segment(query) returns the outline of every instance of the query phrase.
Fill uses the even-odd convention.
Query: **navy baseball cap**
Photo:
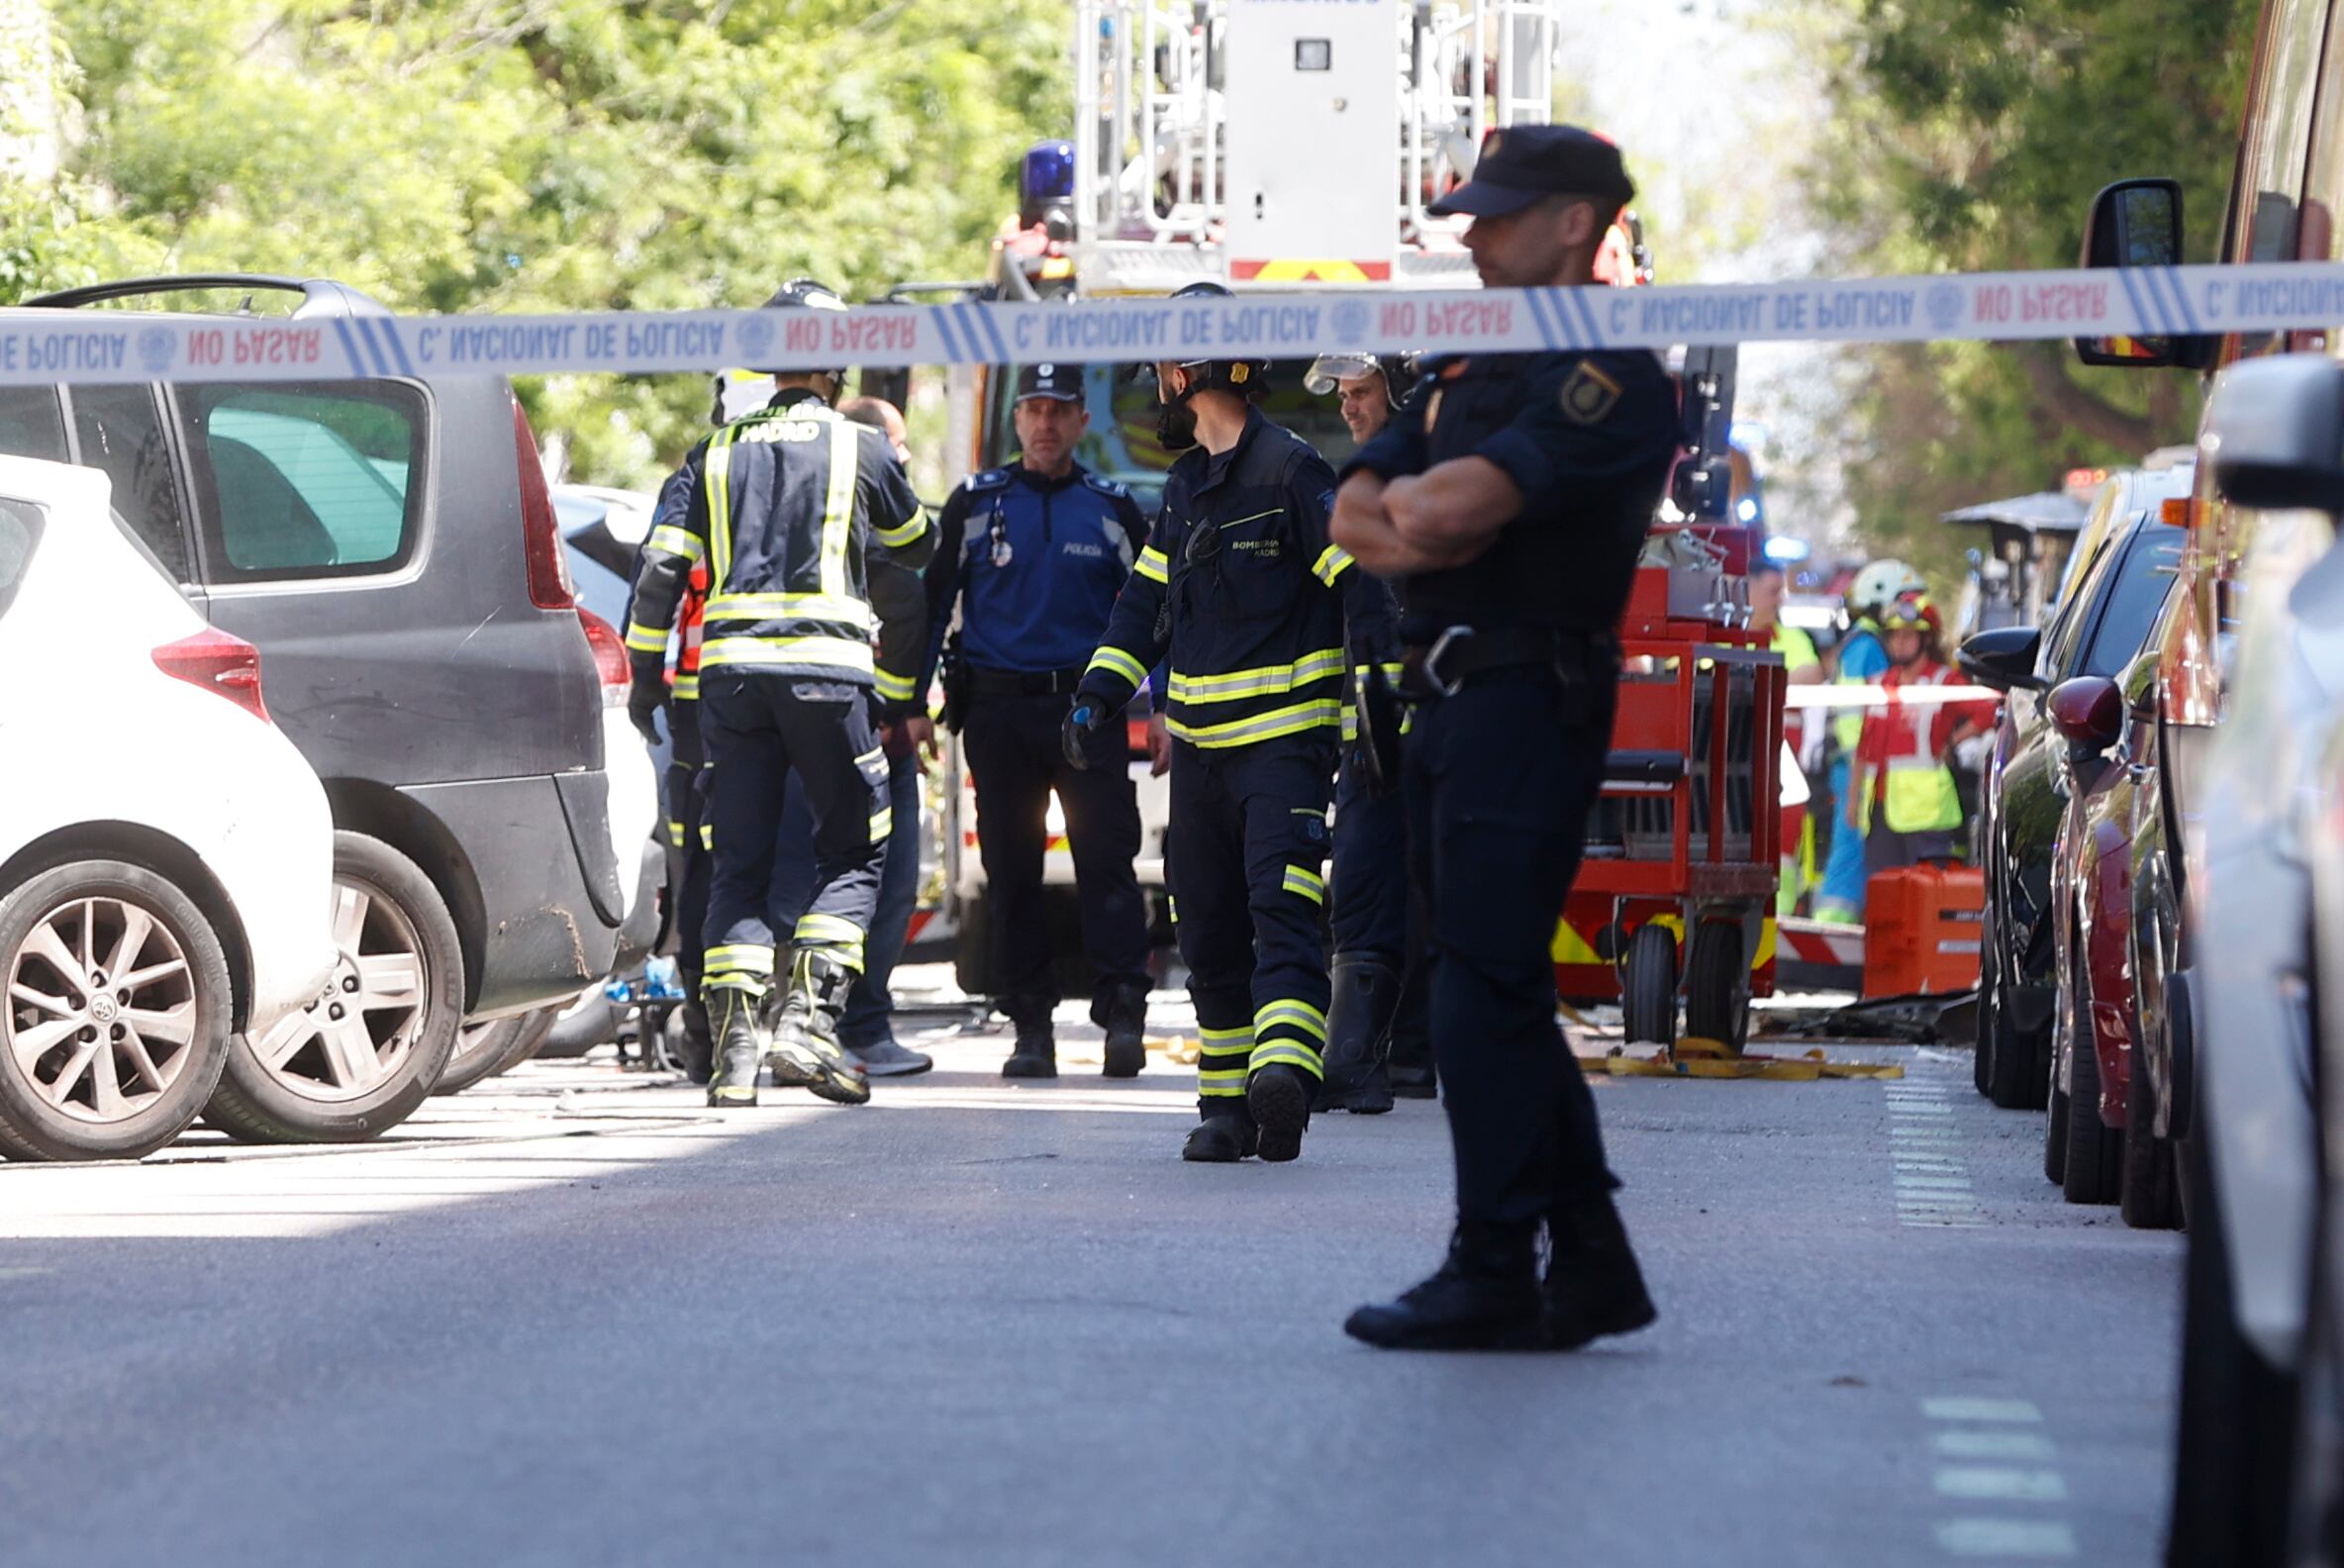
[[[1635,194],[1617,147],[1606,139],[1574,126],[1539,125],[1512,127],[1489,133],[1469,181],[1447,193],[1426,209],[1433,216],[1500,217],[1553,194],[1589,196],[1612,204],[1613,214]]]
[[[1016,400],[1021,402],[1030,398],[1042,398],[1064,402],[1082,402],[1082,366],[1072,364],[1039,363],[1022,368],[1017,387]]]

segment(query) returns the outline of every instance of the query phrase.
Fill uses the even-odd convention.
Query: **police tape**
[[[1687,343],[2000,341],[2279,332],[2344,324],[2344,262],[2267,263],[1931,275],[1759,284],[1259,294],[1215,298],[858,306],[842,312],[742,310],[509,316],[148,316],[117,311],[0,310],[0,385],[78,383],[711,371],[731,367],[789,370],[963,364],[1135,362],[1204,358],[1294,358],[1338,351],[1439,353],[1667,347]]]
[[[1989,687],[1948,685],[1890,688],[1875,684],[1810,684],[1786,686],[1785,707],[1789,710],[1821,710],[1844,708],[1913,707],[2000,700],[2005,694]]]

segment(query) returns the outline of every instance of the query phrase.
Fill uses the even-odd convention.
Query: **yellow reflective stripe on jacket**
[[[1323,903],[1324,893],[1323,877],[1318,873],[1299,866],[1288,866],[1283,873],[1283,890],[1307,898],[1316,903]]]
[[[645,542],[645,547],[698,562],[705,557],[705,544],[701,539],[686,529],[670,525],[661,525],[652,531]]]
[[[1167,729],[1173,735],[1205,748],[1233,745],[1274,738],[1319,727],[1339,727],[1341,704],[1329,698],[1276,709],[1245,720],[1211,726],[1191,726],[1167,714]]]
[[[1309,652],[1292,664],[1260,667],[1217,675],[1187,675],[1175,669],[1170,675],[1168,696],[1172,701],[1190,705],[1220,702],[1284,693],[1319,680],[1341,676],[1344,656],[1338,647]]]
[[[1123,677],[1135,689],[1146,679],[1146,671],[1134,657],[1121,649],[1110,645],[1104,645],[1096,650],[1085,670],[1104,669]]]
[[[666,630],[630,622],[624,637],[625,646],[632,651],[655,654],[664,654],[668,643],[669,634]]]
[[[891,549],[899,549],[917,542],[928,529],[928,521],[925,511],[920,511],[909,521],[895,528],[878,530],[877,537],[882,545]]]
[[[876,844],[885,842],[891,836],[893,821],[891,805],[872,815],[869,820],[869,842]]]
[[[875,668],[875,684],[878,695],[883,699],[893,702],[909,702],[916,696],[915,680],[912,676],[895,674],[883,668]]]
[[[707,494],[711,551],[712,586],[721,590],[729,579],[732,545],[729,480],[732,447],[734,440],[734,428],[727,425],[711,440],[703,469],[702,482]]]
[[[1135,562],[1133,569],[1139,575],[1158,584],[1168,583],[1168,558],[1164,552],[1152,546],[1144,547]]]
[[[874,662],[868,642],[849,638],[811,637],[729,637],[709,640],[702,648],[702,668],[706,669],[728,665],[801,665],[868,676],[874,673]]]
[[[1338,545],[1330,543],[1319,555],[1312,567],[1313,575],[1331,588],[1342,572],[1353,564],[1353,557]]]
[[[823,594],[842,598],[847,597],[846,552],[851,534],[859,459],[860,427],[840,419],[830,429],[830,472],[821,539],[820,579]]]
[[[718,593],[707,600],[704,612],[704,622],[803,619],[834,623],[868,632],[876,622],[869,604],[852,596],[822,593],[760,592],[756,593]]]
[[[672,696],[675,701],[697,701],[699,696],[699,679],[696,673],[679,672],[673,681]]]

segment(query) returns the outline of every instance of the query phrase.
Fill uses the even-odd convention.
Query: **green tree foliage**
[[[2184,182],[2190,260],[2212,257],[2228,189],[2256,0],[1821,0],[1839,35],[1829,78],[1834,129],[1812,177],[1821,210],[1837,230],[1845,265],[1883,271],[1989,270],[2075,265],[2092,195],[2109,180],[2162,173]],[[1953,506],[2048,487],[2069,467],[2130,462],[2155,446],[2191,437],[2196,399],[2186,376],[2080,369],[2063,343],[2016,344],[1942,344],[1869,351],[1848,488],[1867,538],[1944,571],[1963,540],[1934,520]]]
[[[403,311],[528,311],[754,305],[793,275],[818,275],[859,298],[905,278],[981,274],[988,238],[1014,201],[1015,159],[1029,141],[1071,125],[1070,9],[1060,0],[193,0],[129,8],[114,0],[50,0],[61,72],[75,112],[61,170],[48,188],[0,196],[0,280],[11,297],[137,270],[247,270],[341,277]],[[579,478],[641,483],[692,440],[709,404],[703,378],[555,377],[523,388],[541,433],[560,431]]]

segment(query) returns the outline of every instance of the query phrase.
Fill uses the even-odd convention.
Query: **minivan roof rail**
[[[291,314],[296,317],[389,316],[388,308],[360,292],[336,280],[251,273],[214,273],[155,276],[119,280],[52,292],[24,301],[25,306],[47,308],[77,308],[116,300],[217,290],[294,292],[303,298]]]

